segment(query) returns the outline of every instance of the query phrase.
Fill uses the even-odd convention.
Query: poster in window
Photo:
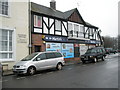
[[[34,27],[37,27],[42,28],[42,17],[40,16],[34,15]]]
[[[61,52],[61,44],[59,43],[46,43],[46,51],[56,51]]]
[[[70,44],[62,43],[62,54],[63,54],[65,58],[73,58],[74,56],[74,51],[73,44]]]

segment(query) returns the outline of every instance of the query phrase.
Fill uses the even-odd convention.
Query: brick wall
[[[38,34],[32,34],[32,44],[33,48],[32,46],[32,52],[34,52],[34,46],[36,45],[37,46],[41,46],[41,51],[45,51],[45,44],[44,44],[42,39],[42,35]]]

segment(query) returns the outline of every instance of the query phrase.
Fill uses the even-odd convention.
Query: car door
[[[98,49],[96,49],[97,53],[97,59],[100,59],[101,55],[100,57],[100,50]]]
[[[48,53],[46,53],[47,61],[46,59],[47,67],[47,68],[51,68],[56,66],[57,61],[54,53],[52,52]]]
[[[98,59],[102,58],[103,56],[102,50],[99,48],[98,49],[98,53],[99,51],[98,55]]]
[[[47,64],[46,63],[46,57],[45,53],[41,53],[43,54],[38,55],[33,62],[34,62],[35,67],[36,65],[37,70],[41,70],[45,69]]]

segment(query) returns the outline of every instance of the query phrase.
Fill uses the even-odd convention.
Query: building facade
[[[28,55],[29,51],[28,45],[29,41],[28,42],[29,38],[28,36],[29,28],[28,30],[29,25],[28,20],[29,13],[28,12],[29,5],[28,1],[26,1],[22,2],[18,0],[19,1],[11,0],[0,0],[0,22],[1,20],[0,25],[0,62],[2,62],[3,68],[4,69],[12,69],[12,66],[17,62],[23,58],[27,55]]]
[[[5,69],[12,69],[12,66],[26,56],[34,52],[49,51],[57,51],[61,52],[64,56],[65,57],[65,61],[74,60],[80,60],[80,55],[84,54],[87,49],[92,47],[99,46],[101,43],[101,37],[99,32],[99,28],[88,23],[84,21],[77,8],[64,12],[63,12],[56,10],[56,2],[53,0],[50,3],[50,7],[43,6],[38,4],[27,1],[21,2],[13,0],[9,1],[10,0],[3,0],[5,1],[0,1],[0,48],[0,63],[1,61]]]
[[[55,1],[51,1],[50,3],[50,7],[43,6],[35,3],[31,3],[31,42],[31,50],[33,54],[33,52],[48,51],[57,51],[61,52],[64,56],[66,61],[69,60],[80,60],[80,55],[84,54],[88,48],[89,48],[101,45],[100,44],[100,37],[101,39],[98,29],[98,27],[92,25],[84,21],[79,12],[77,8],[64,12],[63,12],[56,10],[56,3]]]

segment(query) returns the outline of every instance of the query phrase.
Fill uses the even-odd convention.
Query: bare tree
[[[116,37],[104,36],[103,38],[104,44],[105,49],[106,48],[110,48],[117,49],[118,47],[118,37]]]

